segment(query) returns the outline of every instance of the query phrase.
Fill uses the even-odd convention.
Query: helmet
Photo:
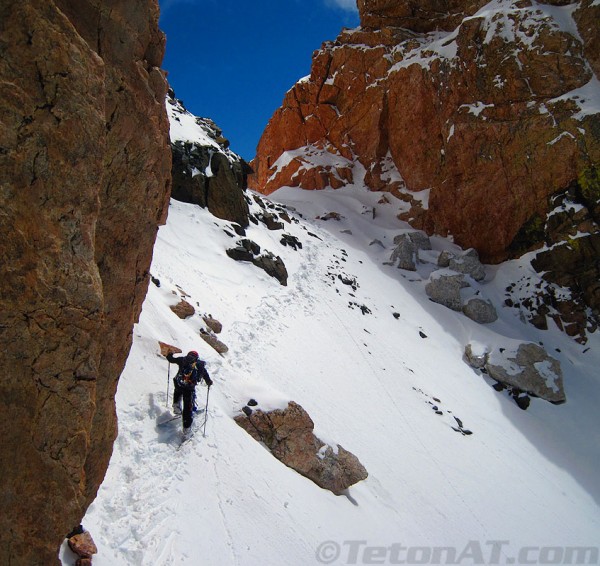
[[[187,357],[196,359],[200,357],[199,356],[198,352],[194,351],[189,351],[187,355]]]

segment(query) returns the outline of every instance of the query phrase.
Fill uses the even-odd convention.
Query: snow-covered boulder
[[[285,409],[278,409],[267,412],[260,410],[253,411],[246,407],[243,415],[236,416],[235,421],[255,439],[264,443],[274,456],[287,466],[311,480],[319,486],[339,495],[350,486],[366,478],[368,473],[357,457],[339,445],[334,447],[325,443],[313,434],[314,424],[307,412],[297,403],[290,401]]]
[[[497,311],[490,300],[479,297],[472,297],[462,306],[462,312],[469,318],[478,323],[482,324],[491,323],[498,319]]]
[[[432,274],[425,288],[426,293],[432,301],[443,305],[453,310],[458,311],[462,311],[463,301],[461,295],[461,289],[471,286],[466,282],[463,274],[453,274],[447,271],[440,270]]]
[[[496,349],[488,354],[485,368],[490,377],[501,383],[521,390],[556,404],[562,403],[566,401],[561,367],[559,362],[547,354],[545,350],[537,344],[524,342],[516,348]]]
[[[475,345],[470,343],[465,346],[465,358],[468,364],[472,367],[479,370],[484,369],[487,362],[488,357],[488,353],[486,349],[481,347],[480,345]]]

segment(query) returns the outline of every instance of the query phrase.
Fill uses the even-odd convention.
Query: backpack
[[[198,360],[182,365],[176,377],[177,384],[181,387],[185,389],[194,389],[197,384],[199,380],[198,375]]]

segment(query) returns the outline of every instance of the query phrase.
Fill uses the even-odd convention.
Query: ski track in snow
[[[587,446],[578,439],[570,448],[578,461],[571,474],[556,457],[576,432],[556,436],[569,424],[560,415],[582,415],[589,430],[598,420],[590,410],[598,399],[584,369],[569,366],[568,359],[579,359],[581,349],[559,332],[544,335],[521,324],[511,311],[503,312],[499,324],[481,327],[426,300],[420,275],[382,266],[391,252],[391,241],[400,229],[391,205],[380,207],[376,223],[360,215],[363,206],[376,204],[379,195],[352,191],[325,191],[308,195],[284,189],[273,196],[302,210],[304,220],[285,226],[284,231],[299,238],[304,248],[296,251],[278,244],[281,233],[250,225],[247,236],[284,259],[290,277],[286,288],[254,266],[231,261],[223,252],[235,242],[222,231],[229,224],[192,205],[172,202],[167,225],[160,229],[151,273],[162,281],[160,289],[151,284],[117,396],[119,434],[106,478],[84,521],[100,547],[95,566],[197,564],[245,566],[256,563],[302,565],[316,563],[315,550],[324,541],[366,540],[369,544],[462,545],[469,540],[510,540],[512,544],[590,543],[590,533],[600,530],[599,506],[574,478],[591,476],[592,466],[583,456],[593,445],[593,432]],[[331,445],[338,442],[358,456],[369,471],[369,478],[349,489],[348,497],[335,497],[282,465],[232,421],[251,396],[264,408],[283,407],[291,398],[305,407],[315,422],[315,433]],[[563,369],[583,381],[582,394],[566,375],[567,396],[576,398],[559,409],[536,399],[524,414],[511,401],[495,392],[462,361],[462,347],[474,334],[481,343],[494,344],[508,331],[516,331],[515,338],[544,339],[562,350]],[[205,438],[201,433],[202,416],[196,417],[194,437],[177,451],[181,421],[158,428],[157,420],[166,415],[166,360],[158,354],[157,339],[202,352],[213,380]],[[168,308],[180,300],[183,289],[199,313],[209,312],[224,323],[221,338],[231,350],[221,357],[198,339],[199,316],[180,321]],[[344,215],[340,222],[310,220],[333,209]],[[473,431],[472,437],[457,434],[457,418]],[[341,283],[338,274],[356,280],[356,288]],[[198,405],[205,403],[206,387],[198,390]],[[368,246],[376,236],[388,249]],[[352,304],[368,306],[372,314],[364,314]],[[496,275],[501,297],[502,278]],[[434,246],[453,246],[436,240]],[[587,457],[593,461],[597,447]]]

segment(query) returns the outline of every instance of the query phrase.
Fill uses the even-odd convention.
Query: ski
[[[157,421],[157,426],[161,427],[166,425],[178,419],[180,419],[183,417],[180,415],[174,415],[176,416],[171,416],[161,421]],[[203,414],[204,410],[205,409],[199,409],[193,414],[198,415]]]
[[[204,424],[198,425],[197,420],[192,423],[191,429],[188,434],[188,436],[183,436],[182,432],[182,439],[177,449],[178,451],[194,437],[197,431],[198,426],[202,427]],[[195,415],[200,415],[206,411],[203,409],[198,409],[195,413]]]
[[[181,418],[181,415],[176,415],[176,416],[168,418],[168,419],[162,421],[158,421],[157,424],[157,426],[161,427],[166,425],[176,420]]]
[[[183,437],[179,445],[176,449],[178,451],[193,438],[194,434],[192,431],[187,437]]]

